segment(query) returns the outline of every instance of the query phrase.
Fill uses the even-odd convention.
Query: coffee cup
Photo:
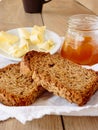
[[[52,0],[22,0],[25,12],[28,13],[41,13],[42,11],[43,4],[50,2]]]

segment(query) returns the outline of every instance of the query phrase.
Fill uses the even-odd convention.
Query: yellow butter
[[[44,42],[44,38],[45,32],[46,27],[44,26],[39,27],[41,26],[37,26],[35,25],[32,29],[30,37],[30,39],[33,45],[34,44],[39,44],[43,42]]]
[[[49,52],[54,46],[55,45],[53,41],[51,40],[45,40],[45,35],[46,27],[44,26],[37,26],[35,25],[32,29],[30,33],[28,30],[27,30],[23,28],[19,28],[18,30],[18,34],[19,38],[16,36],[3,31],[0,32],[0,49],[1,49],[8,54],[12,56],[17,58],[21,57],[27,53],[29,51],[33,49],[34,50]]]
[[[18,31],[19,37],[21,38],[30,39],[30,32],[23,28],[19,28]]]
[[[8,43],[2,43],[1,41],[0,45],[0,49],[5,52],[8,53],[10,48],[11,48],[11,45]]]
[[[45,43],[39,44],[37,45],[40,51],[44,51],[49,52],[54,46],[54,42],[52,40],[48,40],[44,42]]]
[[[13,57],[17,57],[17,58],[21,57],[26,53],[29,51],[29,43],[23,38],[22,38],[19,43],[19,45],[12,46],[9,50],[9,54],[13,56]]]
[[[9,52],[9,47],[10,49],[12,45],[16,43],[19,39],[17,36],[13,35],[3,31],[1,31],[0,34],[0,49],[7,53]]]
[[[5,43],[8,43],[12,45],[13,44],[15,43],[20,39],[16,36],[3,31],[1,31],[0,34],[0,44],[3,43],[6,45]]]
[[[32,29],[31,35],[32,34],[33,34],[37,32],[39,33],[40,32],[43,34],[45,31],[46,30],[46,26],[39,26],[35,25]]]

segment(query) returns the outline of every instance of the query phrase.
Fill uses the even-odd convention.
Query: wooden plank
[[[41,14],[33,14],[25,13],[22,2],[22,0],[15,0],[17,1],[11,0],[2,0],[0,3],[0,30],[6,30],[19,27],[26,27],[24,26],[28,27],[32,26],[36,24],[37,25],[42,25],[43,23],[42,21]]]
[[[94,12],[98,15],[98,0],[93,0],[95,1],[91,0],[87,1],[88,0],[75,0],[77,1],[84,5],[86,7]]]
[[[98,117],[73,117],[63,116],[64,123],[65,127],[66,130],[98,130]]]
[[[65,35],[66,27],[67,20],[69,16],[81,13],[83,13],[81,14],[86,13],[91,14],[92,12],[83,6],[73,0],[53,0],[47,4],[44,5],[43,12],[43,19],[44,23],[47,27],[48,28],[56,32],[60,35],[64,36]]]
[[[24,125],[19,122],[18,121],[14,119],[10,119],[4,122],[0,122],[0,130],[63,130],[61,121],[60,116],[46,116],[40,119],[37,119],[30,122],[28,122]]]

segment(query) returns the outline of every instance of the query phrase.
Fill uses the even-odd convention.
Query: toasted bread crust
[[[43,76],[35,72],[34,76],[33,74],[33,80],[34,78],[36,82],[40,81],[40,83],[44,88],[50,92],[52,92],[56,95],[64,98],[68,100],[69,102],[79,104],[77,105],[82,106],[88,102],[91,97],[98,89],[98,79],[96,79],[93,81],[91,82],[93,83],[87,84],[89,85],[84,87],[88,87],[87,91],[81,91],[73,89],[73,90],[68,88],[67,86],[64,86],[61,84],[62,83],[56,80],[56,82],[55,79],[51,80],[50,77],[46,78],[48,77],[44,77],[44,81],[42,77],[43,77]],[[53,83],[55,82],[55,84]]]
[[[0,70],[0,102],[6,105],[11,106],[24,106],[32,104],[45,90],[41,87],[41,85],[36,84],[32,78],[31,76],[25,76],[21,74],[20,73],[20,63],[16,64],[11,64],[1,69]]]
[[[71,102],[78,104],[80,106],[84,105],[90,98],[95,92],[98,88],[98,77],[96,73],[92,70],[88,70],[84,68],[83,68],[79,65],[72,62],[66,59],[64,59],[57,53],[53,55],[46,53],[31,51],[32,52],[28,52],[24,57],[21,65],[24,65],[23,68],[25,68],[25,74],[31,73],[32,74],[32,78],[37,82],[35,83],[40,83],[44,88],[50,92],[54,92],[53,93],[66,99]]]

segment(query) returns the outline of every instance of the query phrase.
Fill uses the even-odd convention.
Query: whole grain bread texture
[[[41,85],[36,84],[32,78],[31,76],[25,76],[21,74],[20,73],[20,63],[16,64],[11,64],[1,69],[0,70],[0,102],[6,105],[11,106],[24,106],[32,104],[45,90],[45,89],[41,87]]]
[[[66,99],[72,103],[75,103],[81,106],[87,103],[87,102],[95,92],[98,88],[98,76],[96,72],[92,70],[89,70],[85,68],[83,68],[79,65],[67,59],[65,59],[58,54],[58,53],[51,55],[48,53],[38,52],[34,51],[30,51],[24,56],[20,66],[21,66],[21,73],[25,75],[29,75],[28,74],[32,75],[32,77],[36,82],[41,84],[44,88],[50,92],[52,92],[56,95],[57,95]]]

